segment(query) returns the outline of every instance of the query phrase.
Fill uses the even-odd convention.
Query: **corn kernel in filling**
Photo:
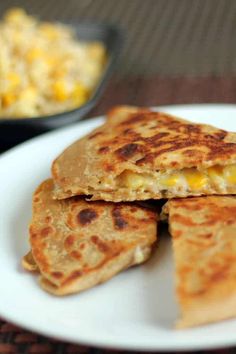
[[[183,172],[183,174],[187,182],[190,189],[194,191],[197,191],[207,186],[208,180],[207,176],[202,172],[199,171],[193,168],[188,168],[190,169],[185,169]]]
[[[166,176],[163,176],[160,181],[161,181],[161,184],[165,187],[173,187],[180,183],[181,181],[181,177],[178,173],[174,173]]]
[[[224,175],[227,182],[231,184],[236,184],[236,165],[228,165],[230,166],[225,166],[224,169]]]
[[[124,171],[120,177],[120,181],[121,185],[135,190],[139,188],[143,187],[143,186],[145,182],[145,177],[144,177],[139,174],[135,173],[131,171]]]
[[[128,188],[136,191],[137,190],[145,189],[154,192],[158,192],[167,188],[172,189],[177,187],[187,191],[197,192],[213,186],[217,190],[224,190],[226,184],[233,185],[231,184],[236,184],[236,163],[228,166],[224,166],[216,165],[200,171],[194,168],[185,168],[179,171],[167,172],[157,172],[156,175],[152,176],[145,174],[144,175],[127,170],[122,173],[119,178],[119,186]]]

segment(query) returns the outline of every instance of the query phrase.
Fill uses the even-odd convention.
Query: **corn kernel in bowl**
[[[13,118],[45,116],[63,112],[78,108],[88,100],[96,86],[102,74],[106,60],[106,51],[102,42],[82,42],[75,38],[73,31],[70,27],[57,23],[40,22],[37,18],[27,15],[22,8],[12,8],[6,12],[0,25],[0,118]]]

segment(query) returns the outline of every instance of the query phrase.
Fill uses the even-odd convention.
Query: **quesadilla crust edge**
[[[169,190],[154,193],[147,190],[133,191],[128,188],[123,188],[115,183],[126,171],[139,175],[143,175],[155,178],[159,172],[179,171],[185,169],[197,168],[197,170],[206,169],[212,166],[222,166],[236,163],[236,134],[227,132],[208,125],[196,124],[164,113],[129,107],[115,107],[108,115],[108,119],[103,125],[70,146],[52,163],[52,175],[56,186],[54,194],[55,198],[61,199],[78,194],[92,195],[93,200],[103,199],[110,201],[153,199],[159,199],[163,197],[171,198],[176,196],[176,192]],[[227,187],[227,193],[235,193],[235,186]],[[177,193],[179,197],[184,197],[190,193],[186,191]],[[210,194],[220,194],[218,190],[208,188]],[[206,191],[202,192],[197,191],[190,194],[195,195],[207,194]]]

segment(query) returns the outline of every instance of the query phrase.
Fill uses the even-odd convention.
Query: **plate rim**
[[[236,338],[228,337],[226,332],[226,337],[218,337],[210,339],[206,343],[198,342],[183,344],[184,343],[172,344],[171,342],[167,343],[160,342],[159,344],[144,345],[136,344],[134,342],[127,344],[118,339],[114,340],[93,340],[86,338],[80,338],[79,334],[77,339],[72,336],[57,334],[52,330],[45,330],[38,325],[31,322],[31,324],[24,320],[19,320],[8,314],[1,311],[0,316],[2,320],[13,323],[22,328],[42,335],[64,341],[68,341],[75,344],[102,348],[114,348],[124,350],[130,350],[141,351],[145,350],[151,352],[159,350],[166,351],[174,350],[179,351],[183,351],[207,349],[215,349],[226,348],[236,344]],[[5,159],[7,159],[17,151],[27,149],[28,145],[34,144],[38,144],[45,139],[49,139],[53,136],[60,135],[63,131],[65,134],[75,127],[81,126],[86,127],[90,122],[91,128],[99,125],[104,120],[104,116],[100,116],[92,119],[76,123],[67,127],[63,127],[46,133],[22,143],[1,154],[0,155],[0,163]],[[186,104],[170,105],[151,107],[158,110],[180,109],[179,110],[188,108],[189,109],[213,109],[217,108],[222,109],[234,109],[236,115],[236,104],[222,104],[218,103],[216,104]]]

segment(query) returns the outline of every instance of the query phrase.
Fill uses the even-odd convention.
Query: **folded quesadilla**
[[[107,280],[122,270],[136,264],[144,262],[150,255],[152,247],[157,237],[157,213],[150,209],[133,204],[97,202],[88,203],[81,197],[76,197],[60,201],[52,200],[53,180],[47,180],[40,185],[34,194],[33,203],[33,215],[29,230],[30,236],[31,253],[23,258],[23,266],[30,271],[38,269],[41,275],[39,284],[47,291],[56,295],[63,295],[84,290]]]
[[[193,326],[221,320],[236,316],[236,201],[236,197],[230,196],[209,196],[204,197],[170,200],[164,207],[164,212],[169,214],[169,229],[172,236],[174,253],[177,298],[180,305],[182,315],[177,324],[178,328]]]
[[[91,200],[126,201],[220,194],[236,194],[236,133],[232,133],[207,125],[193,123],[167,114],[140,108],[121,106],[114,109],[108,113],[108,118],[105,124],[67,148],[53,163],[52,172],[56,187],[54,193],[54,197],[59,199],[82,194],[91,196]]]

